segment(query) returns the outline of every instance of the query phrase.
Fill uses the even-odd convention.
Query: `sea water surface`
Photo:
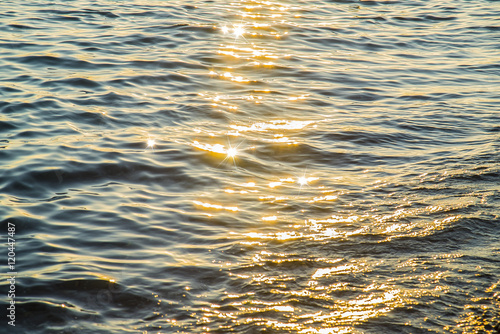
[[[165,333],[498,333],[500,320],[500,2],[483,0],[387,1],[330,0],[284,1],[35,0],[0,1],[0,202],[2,270],[0,332],[42,334]],[[7,324],[7,225],[15,224],[16,256],[16,327]]]

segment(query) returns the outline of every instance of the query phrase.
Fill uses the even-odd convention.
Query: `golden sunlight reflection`
[[[229,143],[228,142],[228,147],[225,146],[220,144],[203,144],[195,140],[191,145],[195,147],[205,151],[209,151],[214,153],[225,154],[227,159],[228,158],[233,158],[233,159],[237,156],[238,152],[238,146],[234,147]]]
[[[249,4],[239,13],[241,21],[218,24],[220,42],[217,48],[217,61],[204,73],[208,79],[224,87],[217,91],[200,93],[205,103],[214,107],[228,122],[224,128],[205,126],[195,129],[201,139],[192,141],[190,145],[217,159],[242,159],[243,151],[220,138],[236,137],[255,146],[244,148],[247,161],[238,168],[238,179],[227,178],[215,194],[206,194],[191,203],[201,211],[227,216],[245,216],[250,224],[229,231],[230,239],[236,240],[244,257],[231,262],[221,261],[219,266],[227,268],[233,289],[215,304],[205,308],[201,323],[221,323],[220,331],[240,325],[259,330],[325,334],[330,333],[355,333],[355,325],[385,316],[395,309],[408,308],[423,296],[437,296],[447,291],[441,282],[447,277],[444,270],[417,272],[424,260],[419,257],[401,260],[388,257],[372,257],[371,248],[388,246],[393,238],[423,237],[446,229],[462,218],[456,212],[470,204],[457,202],[447,206],[446,197],[433,199],[433,205],[406,205],[410,200],[395,204],[392,209],[381,208],[370,198],[358,209],[359,192],[382,188],[385,181],[359,181],[365,174],[360,172],[324,174],[321,169],[308,170],[307,162],[300,159],[301,150],[286,145],[297,144],[299,140],[314,140],[315,131],[322,123],[331,122],[320,115],[301,112],[315,103],[306,91],[283,91],[270,86],[274,74],[293,65],[279,49],[288,42],[286,27],[293,27],[284,18],[298,8],[269,1],[242,1]],[[276,163],[276,170],[253,173],[245,168],[261,158],[262,152],[297,152],[297,165]],[[354,248],[363,247],[362,242],[369,244],[361,257],[352,256]],[[316,257],[318,245],[329,251],[329,258]],[[353,126],[348,130],[361,131],[361,126]],[[299,305],[316,305],[309,309]],[[383,274],[369,274],[378,271]]]
[[[306,177],[305,172],[304,175],[297,178],[297,182],[300,186],[301,191],[302,190],[303,186],[307,186],[313,181],[315,181],[319,179],[320,178],[314,177]]]
[[[323,268],[319,269],[312,275],[312,279],[316,279],[329,276],[331,275],[346,274],[358,272],[363,271],[358,266],[350,264],[351,265],[343,265],[335,267],[329,268]]]
[[[268,47],[260,47],[256,41],[269,38],[278,39],[288,34],[286,26],[286,21],[283,16],[293,10],[299,10],[298,7],[287,6],[270,2],[259,2],[244,5],[247,6],[239,12],[241,19],[234,22],[223,22],[213,27],[220,31],[222,40],[217,51],[218,54],[229,58],[228,60],[240,62],[245,60],[257,67],[266,68],[272,68],[276,65],[275,61],[282,57],[290,57],[290,55],[277,55],[272,44]],[[258,82],[248,72],[244,75],[236,70],[226,71],[215,68],[210,70],[209,75],[213,78],[223,79],[237,83],[244,84],[252,82]],[[302,99],[306,96],[301,96],[296,99]],[[258,104],[261,102],[257,100],[254,102]],[[277,22],[281,28],[277,28]]]
[[[234,212],[239,211],[239,208],[235,206],[223,206],[218,204],[214,204],[200,201],[193,201],[194,204],[198,206],[200,206],[204,208],[220,210],[232,211]]]
[[[270,130],[300,130],[304,128],[309,125],[314,123],[314,121],[308,121],[286,120],[275,120],[268,122],[256,122],[249,126],[237,125],[230,125],[231,129],[237,130],[241,132],[251,131],[260,132],[264,132]]]
[[[335,195],[325,195],[327,196],[323,196],[315,197],[311,200],[308,201],[308,203],[320,202],[325,201],[332,201],[337,199],[339,197]]]
[[[204,321],[208,323],[212,317],[229,320],[233,324],[257,324],[270,329],[290,331],[301,333],[353,333],[353,325],[387,313],[395,308],[407,305],[412,297],[423,292],[409,290],[395,289],[389,282],[385,285],[373,282],[353,288],[347,283],[338,281],[340,277],[366,273],[382,263],[339,259],[313,259],[298,258],[289,254],[281,254],[265,251],[254,254],[247,265],[256,270],[230,274],[237,279],[245,281],[245,285],[269,286],[274,300],[264,300],[258,293],[228,294],[225,307],[217,305],[204,309]],[[223,187],[220,192],[228,197],[239,196],[246,199],[254,198],[273,208],[256,213],[256,222],[268,229],[254,228],[230,234],[243,239],[241,244],[256,247],[279,243],[290,243],[295,240],[320,242],[352,239],[352,236],[373,233],[374,228],[364,223],[370,218],[375,221],[376,229],[391,235],[404,232],[404,226],[389,224],[390,219],[374,215],[369,217],[350,214],[321,217],[293,217],[285,208],[298,198],[305,207],[292,209],[307,212],[307,206],[326,208],[337,203],[343,191],[326,187],[327,179],[320,187],[311,187],[320,177],[312,176],[318,172],[309,173],[307,169],[294,175],[293,171],[261,178],[257,181],[234,183]],[[281,22],[292,11],[292,7],[269,1],[254,1],[247,4],[239,22],[219,24],[222,40],[217,53],[226,64],[212,68],[208,73],[211,79],[240,86],[260,81],[258,71],[271,71],[283,57],[272,45],[255,42],[259,40],[269,41],[286,36],[287,31],[281,31],[272,23]],[[298,134],[318,127],[318,123],[324,120],[302,118],[290,116],[276,119],[235,120],[229,127],[229,131],[216,133],[212,136],[232,136],[255,140],[266,145],[284,146],[298,143]],[[255,90],[240,96],[220,92],[202,94],[208,103],[222,111],[233,112],[260,103],[276,102],[298,107],[308,99],[309,94],[271,94],[271,90]],[[216,143],[204,143],[194,140],[191,145],[198,149],[212,153],[225,155],[225,159],[234,159],[241,153],[238,147]],[[274,275],[260,268],[284,264],[291,271],[301,267],[305,261],[311,264],[303,268],[309,272],[303,287],[294,287],[294,279],[286,270]],[[251,213],[230,203],[237,202],[193,201],[195,206],[208,210]],[[319,301],[328,301],[321,311],[309,313],[289,301],[298,297],[310,299],[312,303]],[[281,320],[271,320],[265,314],[270,312],[282,314]],[[297,189],[310,188],[307,195],[297,196]],[[345,297],[337,298],[336,293],[349,292]],[[286,229],[280,224],[288,224]]]
[[[238,273],[230,274],[236,279],[248,284],[256,285],[262,288],[269,287],[272,299],[264,299],[262,294],[253,292],[238,294],[228,294],[225,303],[225,310],[219,305],[212,305],[212,309],[204,308],[204,317],[208,320],[214,317],[231,319],[233,325],[254,324],[270,329],[285,329],[290,332],[305,333],[355,333],[353,326],[387,314],[395,309],[414,304],[416,299],[428,296],[435,297],[447,291],[439,282],[444,278],[443,273],[436,275],[423,275],[412,278],[408,277],[396,278],[387,281],[383,278],[378,281],[368,281],[354,285],[338,281],[341,276],[361,274],[371,271],[380,266],[384,266],[384,260],[376,261],[369,261],[362,259],[347,261],[341,258],[303,258],[294,254],[280,253],[264,250],[255,254],[252,259],[252,268],[257,269],[265,267],[279,266],[279,268],[300,268],[311,271],[310,281],[301,287],[295,285],[295,279],[291,273],[283,272],[272,274],[272,271],[252,270],[246,274]],[[289,302],[298,298],[312,304],[321,304],[322,308],[312,313]],[[415,279],[426,283],[423,288],[405,287],[397,282],[398,279]],[[279,312],[284,316],[280,321],[269,319],[266,315],[270,311]],[[318,269],[304,264],[309,262],[314,264],[328,265]],[[286,241],[290,235],[280,235],[280,240]],[[248,245],[259,245],[253,242]]]
[[[219,166],[229,160],[232,160],[234,166],[236,167],[236,158],[239,153],[238,147],[241,145],[241,141],[235,148],[229,142],[227,147],[223,145],[219,144],[205,144],[198,142],[196,139],[191,145],[199,149],[210,152],[220,154],[224,154],[225,156],[223,160],[219,164]]]
[[[283,182],[277,181],[273,182],[270,182],[269,185],[270,188],[274,188],[283,184],[281,183]]]
[[[231,28],[226,25],[223,25],[221,28],[221,32],[222,30],[223,34],[229,34],[231,31],[232,29],[232,35],[236,38],[242,37],[246,32],[246,31],[243,24],[234,24]]]
[[[325,286],[321,285],[327,276],[340,274],[345,275],[363,271],[364,264],[357,265],[344,265],[321,271],[317,270],[307,288],[295,290],[288,288],[287,282],[292,283],[294,279],[285,274],[277,276],[268,276],[259,272],[249,275],[233,274],[235,278],[263,286],[276,286],[270,292],[275,295],[274,301],[259,300],[255,293],[237,294],[226,295],[231,311],[224,311],[220,305],[214,305],[210,308],[204,308],[204,316],[207,321],[214,317],[231,319],[234,325],[247,324],[264,325],[264,327],[276,329],[285,329],[292,332],[303,333],[351,333],[355,332],[352,326],[384,315],[397,308],[413,304],[413,299],[425,296],[433,296],[440,293],[441,288],[437,285],[426,290],[407,288],[394,288],[393,284],[372,283],[364,287],[351,287],[346,283],[332,283]],[[272,263],[302,262],[306,259],[294,258],[287,254],[275,254],[262,252],[254,257],[253,261],[259,265],[269,261],[268,257],[273,255],[280,258]],[[313,313],[306,310],[288,304],[292,298],[309,299],[309,303],[319,303],[323,304],[323,309]],[[270,311],[279,312],[283,314],[291,314],[280,321],[266,319],[265,314]],[[339,298],[334,295],[347,291],[351,297],[347,298]],[[332,262],[340,262],[340,258]]]
[[[450,216],[430,221],[427,219],[419,219],[410,223],[406,222],[376,223],[377,215],[365,214],[361,216],[355,215],[349,215],[343,216],[337,215],[333,215],[327,218],[309,218],[300,223],[291,221],[290,229],[286,230],[270,232],[248,232],[242,234],[250,242],[265,242],[271,240],[301,240],[322,241],[336,239],[348,239],[354,236],[369,235],[375,234],[384,237],[378,242],[388,242],[395,238],[412,237],[419,237],[426,236],[446,228],[461,218],[460,216]],[[272,204],[283,202],[285,207],[290,198],[286,196],[277,196],[271,194],[259,196],[259,200]],[[331,201],[339,199],[337,195],[327,195],[313,198],[304,202],[307,203],[314,203]],[[284,185],[282,181],[273,181],[268,184],[271,190]],[[367,221],[375,222],[371,224],[366,224]],[[269,215],[268,217],[273,217],[277,215]],[[282,218],[286,220],[290,218]]]
[[[267,201],[270,203],[280,202],[288,200],[289,198],[285,196],[277,196],[269,195],[267,196],[260,196],[259,199],[263,201]]]
[[[202,144],[195,140],[192,144],[193,146],[202,150],[209,151],[214,153],[227,154],[227,150],[224,145],[218,144]]]

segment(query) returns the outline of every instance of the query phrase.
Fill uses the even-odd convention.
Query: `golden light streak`
[[[231,206],[227,207],[221,205],[198,201],[193,201],[194,204],[206,208],[221,210],[232,211],[234,212],[239,211],[239,208],[235,206]]]
[[[211,144],[202,144],[195,140],[192,145],[197,148],[215,153],[223,154],[227,154],[227,150],[223,145],[219,144],[209,145]]]
[[[232,159],[235,166],[236,168],[236,156],[237,156],[239,152],[238,150],[238,146],[242,144],[241,143],[236,146],[237,147],[232,147],[230,143],[228,143],[228,147],[227,148],[223,145],[219,144],[205,144],[201,143],[196,140],[191,144],[191,145],[202,150],[203,150],[219,154],[225,154],[226,156],[219,165],[223,163],[228,159]]]
[[[328,196],[315,197],[311,200],[307,202],[312,203],[322,201],[330,201],[334,200],[338,198],[338,196],[334,195],[326,195]]]
[[[276,201],[283,201],[288,200],[288,197],[282,196],[277,197],[273,196],[261,196],[260,195],[259,200],[270,200],[272,204],[273,203]]]
[[[312,278],[315,279],[327,276],[330,276],[334,274],[341,274],[352,273],[356,271],[355,269],[359,270],[356,266],[352,265],[344,265],[342,266],[327,268],[317,269],[315,273],[313,274]]]
[[[291,183],[295,182],[293,178],[289,177],[288,178],[280,179],[281,182],[287,182]]]
[[[270,130],[299,130],[315,122],[313,121],[301,121],[279,120],[275,120],[270,122],[256,122],[250,126],[234,125],[230,125],[231,128],[242,132],[246,131],[250,131],[263,132]],[[260,95],[258,98],[261,99]]]

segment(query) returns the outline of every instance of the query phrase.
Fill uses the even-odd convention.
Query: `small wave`
[[[46,66],[59,68],[78,69],[97,69],[110,65],[104,64],[98,64],[87,61],[73,59],[67,58],[63,58],[52,56],[26,56],[22,57],[16,58],[9,57],[5,59],[15,63],[19,63],[28,65],[41,66]]]

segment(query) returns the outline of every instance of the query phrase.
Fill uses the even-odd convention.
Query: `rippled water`
[[[500,220],[500,96],[500,7],[496,1],[477,0],[397,1],[110,1],[1,1],[0,6],[0,162],[1,240],[7,240],[7,221],[16,224],[16,328],[11,327],[4,316],[0,328],[5,333],[408,333],[498,333],[500,320],[499,234]],[[6,302],[7,281],[1,281],[1,299]]]

